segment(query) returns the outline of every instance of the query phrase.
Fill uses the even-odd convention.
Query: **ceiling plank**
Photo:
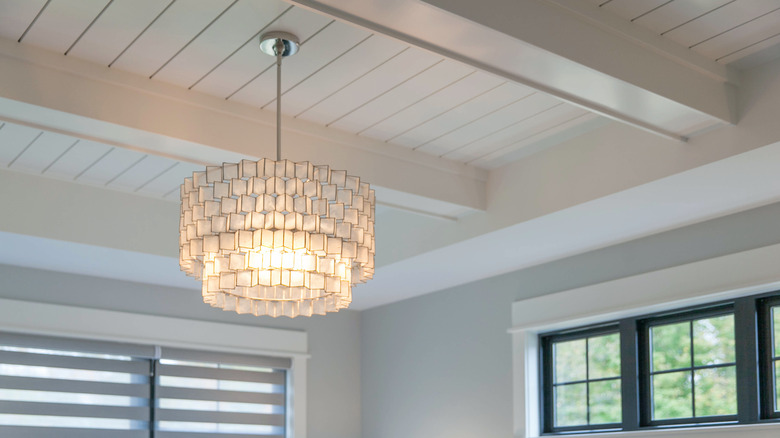
[[[539,90],[602,115],[672,139],[685,140],[676,130],[683,123],[685,129],[709,121],[734,123],[736,119],[732,87],[723,85],[736,78],[728,69],[698,55],[670,49],[674,44],[637,26],[615,29],[582,14],[580,10],[587,8],[602,16],[608,15],[585,3],[548,0],[487,0],[478,3],[468,0],[393,0],[391,8],[386,1],[343,2],[335,0],[293,0],[298,4],[348,21]],[[491,41],[491,50],[485,50],[483,41]]]
[[[275,114],[104,67],[5,40],[0,40],[0,119],[140,152],[198,164],[232,162],[245,158],[272,156],[276,134]],[[317,125],[303,120],[285,117],[283,121],[285,143],[284,156],[297,161],[310,160],[316,163],[326,163],[335,168],[346,169],[381,188],[391,189],[406,196],[393,202],[397,204],[425,205],[433,199],[476,210],[485,208],[485,171],[403,148]],[[96,170],[90,169],[83,178]]]
[[[685,23],[703,15],[728,3],[730,3],[734,0],[688,0],[684,1],[674,1],[659,8],[635,20],[634,23],[651,30],[660,35]]]
[[[57,178],[73,180],[110,150],[110,146],[86,140],[79,140],[65,155],[61,157],[50,167],[44,173],[44,175]]]
[[[563,105],[572,108],[571,106],[561,102],[551,96],[539,93],[534,93],[526,97],[487,115],[457,128],[417,148],[417,150],[441,156],[445,156],[451,151],[459,149],[463,146],[474,142],[484,137],[486,132],[491,133],[517,123],[518,121],[527,119],[544,112],[556,106]]]
[[[369,101],[359,108],[333,122],[331,126],[353,133],[358,133],[411,107],[418,104],[423,100],[438,92],[446,92],[447,86],[474,72],[471,68],[460,63],[444,60],[393,88]]]
[[[46,4],[47,0],[7,0],[0,3],[0,37],[10,39],[15,41],[22,37],[27,28],[30,26],[35,18]]]
[[[366,31],[340,22],[334,21],[315,35],[301,46],[302,53],[298,56],[293,56],[285,59],[283,67],[282,86],[284,95],[292,89],[350,50],[354,46],[358,44],[371,34]],[[270,67],[257,77],[247,83],[247,80],[235,82],[226,96],[229,100],[244,103],[258,107],[263,107],[269,105],[275,101],[276,93],[276,70],[270,68],[272,63],[265,66]],[[285,104],[283,108],[283,113],[290,114]],[[257,58],[256,53],[253,58]]]
[[[188,0],[185,2],[177,1],[147,29],[123,51],[119,57],[112,63],[111,67],[149,77],[180,50],[213,20],[228,7],[232,4],[234,0]]]
[[[113,2],[100,17],[79,40],[67,55],[77,57],[104,65],[109,65],[167,6],[171,4],[171,0],[134,0],[130,2],[125,1]]]
[[[529,88],[510,83],[505,83],[452,108],[438,116],[390,140],[393,144],[398,144],[413,148],[421,147],[446,135],[462,126],[476,121],[490,114],[512,105],[535,93]]]
[[[64,54],[98,16],[110,0],[52,0],[22,39],[24,43],[46,48]]]
[[[776,0],[752,0],[749,8],[742,2],[733,2],[716,9],[711,12],[685,24],[664,34],[665,37],[670,39],[685,47],[691,47],[719,34],[725,32],[759,16],[777,9],[780,5]]]
[[[404,108],[388,117],[362,130],[358,134],[387,142],[422,124],[439,116],[505,83],[502,79],[478,71],[447,84],[441,89],[417,102],[413,106]]]
[[[227,98],[257,75],[275,65],[275,59],[259,51],[259,38],[249,41],[203,77],[191,88],[195,90],[220,97]],[[331,20],[323,16],[301,8],[293,8],[273,22],[270,26],[273,30],[289,32],[297,36],[304,47],[309,38],[321,31]],[[288,65],[291,58],[287,58],[285,62],[285,77],[291,70]],[[299,58],[310,58],[308,56]]]
[[[152,75],[153,79],[162,81],[189,88],[207,73],[236,50],[258,36],[264,28],[286,12],[292,6],[277,0],[259,2],[240,0],[205,28],[202,32],[179,52],[169,59],[163,67]]]
[[[11,170],[21,170],[34,173],[41,173],[72,146],[74,145],[75,141],[72,137],[49,132],[45,132],[27,147],[22,154],[17,157],[9,167]]]
[[[344,88],[324,99],[300,114],[302,118],[328,126],[334,121],[345,115],[404,81],[430,67],[442,59],[438,56],[413,48],[409,48],[352,82]]]

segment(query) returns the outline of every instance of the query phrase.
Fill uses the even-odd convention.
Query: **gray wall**
[[[512,437],[511,346],[507,330],[511,324],[511,303],[518,300],[760,247],[780,242],[780,203],[767,206],[671,231],[497,277],[364,311],[361,326],[363,438]]]
[[[215,309],[203,304],[198,291],[178,289],[18,267],[0,265],[0,297],[30,301],[166,316],[257,326],[304,330],[308,332],[310,358],[308,362],[308,429],[310,438],[359,438],[361,433],[360,380],[360,313],[352,311],[343,311],[323,317],[288,319],[240,315]]]
[[[363,438],[508,437],[512,436],[511,353],[510,336],[505,332],[510,325],[510,306],[513,301],[772,244],[780,243],[780,203],[760,208],[443,291],[361,312],[342,312],[326,316],[292,320],[231,314],[203,305],[197,292],[192,291],[0,265],[0,297],[230,323],[307,330],[312,358],[309,363],[308,425],[310,438]]]

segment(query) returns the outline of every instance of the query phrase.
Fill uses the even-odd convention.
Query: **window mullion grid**
[[[541,376],[542,380],[540,387],[541,407],[540,411],[542,430],[546,433],[552,433],[555,425],[554,399],[555,395],[553,359],[551,338],[543,338],[541,345],[542,349],[541,362],[539,369],[542,370]]]
[[[587,424],[591,426],[590,405],[590,390],[589,359],[589,338],[585,338],[585,357],[586,377],[585,381],[586,395],[586,416]]]
[[[752,297],[737,299],[734,306],[735,339],[740,341],[735,343],[736,363],[737,419],[741,423],[754,423],[759,421],[760,417],[759,370],[758,347],[757,331],[758,325],[757,300]]]
[[[156,432],[157,410],[157,393],[158,375],[157,371],[158,359],[154,358],[150,360],[150,387],[149,394],[150,392],[149,401],[149,438],[155,438]]]
[[[638,430],[640,422],[638,398],[639,400],[638,352],[637,321],[634,319],[627,319],[619,322],[620,345],[621,369],[621,404],[622,430]]]
[[[780,407],[776,406],[776,387],[775,364],[777,360],[777,356],[772,354],[774,348],[773,329],[772,307],[780,303],[780,298],[771,298],[763,301],[760,306],[760,316],[758,320],[758,325],[759,341],[763,351],[759,360],[760,367],[759,372],[761,388],[760,401],[761,399],[761,407],[760,412],[763,419],[776,419],[780,418],[780,413],[777,409]]]
[[[694,320],[690,320],[689,323],[690,355],[691,367],[690,369],[691,389],[692,416],[692,418],[696,418],[696,406],[695,399],[696,401],[695,374],[694,340],[693,324]]]

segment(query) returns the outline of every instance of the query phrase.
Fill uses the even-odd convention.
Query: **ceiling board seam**
[[[426,95],[404,107],[370,125],[355,134],[359,135],[366,131],[400,113],[423,101],[436,94],[474,74],[478,71],[474,70],[459,78],[454,80],[440,88]]]
[[[123,170],[116,175],[105,183],[104,186],[108,186],[109,185],[121,176],[127,172],[141,162],[146,159],[149,155],[144,155],[139,159]]]
[[[68,148],[61,153],[50,163],[41,171],[41,174],[44,174],[57,162],[66,154],[74,148],[80,141],[80,139],[76,139]]]
[[[439,117],[464,105],[496,89],[509,83],[508,81],[505,81],[489,89],[475,95],[458,104],[439,113],[397,134],[383,141],[386,143],[389,143],[394,139],[411,131]]]
[[[716,62],[740,52],[754,46],[762,43],[771,39],[775,38],[780,35],[780,33],[777,33],[773,35],[765,38],[753,43],[739,49],[731,52],[716,59]]]
[[[729,32],[749,23],[780,10],[780,7],[779,7],[759,16],[753,18],[730,28],[699,42],[688,47],[691,49],[697,46]]]
[[[286,90],[282,92],[282,97],[286,94],[324,69],[338,60],[354,49],[362,44],[369,39],[375,35],[371,34],[355,44],[351,47],[316,70]],[[266,109],[264,108],[272,103],[277,99],[273,98],[273,99],[261,106],[261,109]]]
[[[410,49],[411,47],[407,46],[384,61],[372,68],[368,71],[355,78],[349,82],[338,89],[329,94],[312,105],[300,112],[294,116],[296,118],[330,98],[366,76],[379,68],[398,56]]]
[[[735,2],[737,0],[732,0],[711,10],[705,12],[684,22],[673,27],[667,30],[660,33],[661,37],[662,36],[668,33],[688,24],[705,16],[714,12],[723,7]]]
[[[114,0],[109,0],[108,2],[101,10],[92,20],[89,24],[81,33],[76,39],[64,53],[66,57],[69,53],[83,37],[93,26],[109,7],[113,4]]]
[[[178,186],[173,189],[169,191],[162,195],[162,198],[166,198],[172,194],[177,191],[180,191],[180,186]]]
[[[414,147],[413,150],[416,150],[428,144],[445,136],[461,129],[471,124],[483,119],[517,103],[537,94],[537,92],[532,92],[528,94],[521,97],[498,108],[492,110],[474,119],[462,124],[450,130],[424,142]]]
[[[177,0],[171,0],[169,4],[138,34],[108,65],[109,68],[113,66],[127,51],[131,47],[136,43],[139,38],[147,32],[149,28],[155,24],[162,15],[166,13],[169,9]]]
[[[665,2],[629,20],[632,22],[641,18],[665,6],[673,2],[675,0],[669,0]]]
[[[540,115],[559,107],[564,104],[564,102],[560,102],[534,114],[518,120],[512,123],[501,128],[491,132],[477,139],[471,141],[463,145],[449,151],[439,156],[439,158],[444,158],[445,156],[458,151],[470,145],[496,134],[500,132],[508,129],[519,124],[532,119]]]
[[[24,148],[16,155],[14,159],[13,159],[8,163],[7,168],[10,168],[28,149],[42,136],[44,132],[40,131],[37,136],[30,141],[25,148]]]
[[[23,39],[37,21],[44,11],[48,6],[50,4],[51,0],[46,0],[45,4],[44,4],[30,23],[26,28],[22,34],[17,41],[18,42],[22,42]]]
[[[111,147],[99,157],[90,164],[75,176],[73,177],[73,181],[75,181],[79,178],[90,169],[103,159],[108,155],[116,148],[112,147]]]
[[[469,165],[474,162],[481,160],[488,156],[496,154],[506,149],[516,145],[524,141],[566,124],[583,117],[590,116],[594,115],[590,113],[586,112],[584,113],[562,122],[555,125],[534,133],[530,135],[512,142],[493,151],[468,161],[464,164]]]
[[[136,188],[133,192],[137,192],[147,185],[160,177],[174,168],[180,164],[176,162],[162,171]]]
[[[247,86],[256,80],[276,64],[272,61],[270,64],[259,73],[250,79],[226,97],[225,96],[225,100],[228,100]],[[301,47],[307,42],[316,36],[325,29],[335,22],[335,20],[332,20],[308,38],[300,43]],[[281,94],[287,93],[286,91]]]
[[[275,23],[288,12],[294,7],[291,5],[276,17],[265,25],[258,31],[249,38],[246,42],[242,44],[238,47],[226,57],[207,72],[198,79],[191,85],[187,88],[191,90],[194,87],[218,68],[222,65],[239,51],[252,41],[260,36],[267,28]]]
[[[238,0],[234,0],[231,4],[226,7],[218,16],[213,19],[181,48],[173,55],[161,66],[153,73],[149,77],[150,80],[156,75],[163,69],[174,59],[182,52],[188,47],[207,30],[229,10],[238,2]]]
[[[395,85],[389,89],[372,98],[367,101],[344,114],[338,117],[325,125],[327,127],[360,109],[379,98],[394,90],[425,72],[440,64],[446,60],[443,57],[442,59],[427,67]]]

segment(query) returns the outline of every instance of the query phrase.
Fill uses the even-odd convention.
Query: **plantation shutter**
[[[155,347],[103,342],[98,342],[14,334],[0,333],[0,438],[145,438],[149,436],[150,405],[150,373]]]
[[[200,438],[220,438],[285,437],[287,371],[292,364],[289,359],[162,348],[162,357],[156,365],[157,379],[155,387],[156,405],[155,414],[156,438],[180,438],[196,436]]]

